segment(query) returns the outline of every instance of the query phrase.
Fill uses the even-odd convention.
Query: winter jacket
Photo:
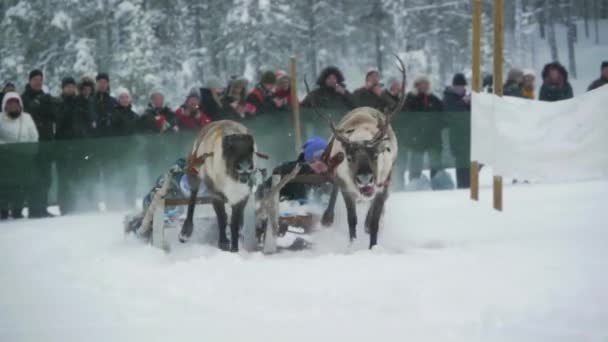
[[[175,113],[167,107],[155,108],[150,103],[145,112],[139,119],[139,130],[144,133],[156,133],[173,132],[175,127],[177,127],[177,119]]]
[[[516,82],[514,81],[507,81],[504,86],[503,89],[503,95],[506,96],[516,97],[523,98],[525,97],[523,93],[522,87]]]
[[[131,109],[131,105],[126,107],[117,105],[111,113],[110,115],[110,119],[109,136],[127,136],[132,135],[136,133],[137,124],[138,120],[138,115]]]
[[[591,91],[601,87],[607,84],[608,84],[608,79],[604,78],[605,77],[600,77],[600,78],[592,82],[588,88],[588,91]]]
[[[568,73],[564,66],[557,62],[547,64],[543,69],[542,76],[544,82],[540,89],[539,100],[552,102],[569,99],[573,97],[573,91],[568,79]],[[548,80],[551,69],[557,70],[561,74],[563,79],[561,84],[554,84]]]
[[[63,140],[87,138],[91,137],[94,119],[92,114],[89,100],[80,96],[62,96],[54,100],[54,110],[56,121],[56,139]]]
[[[199,130],[206,125],[212,122],[208,115],[202,111],[199,110],[198,117],[193,116],[187,112],[185,107],[181,105],[181,107],[177,109],[175,113],[180,130]]]
[[[24,92],[21,96],[23,104],[23,111],[30,114],[36,125],[39,135],[39,140],[44,141],[53,140],[54,136],[54,125],[55,119],[53,113],[53,101],[51,96],[41,91],[37,91],[31,88],[29,84],[26,87]]]
[[[258,84],[248,95],[246,99],[246,107],[248,107],[247,112],[251,114],[256,114],[256,115],[272,113],[276,112],[278,109],[275,104],[273,100],[274,94],[270,93],[264,88],[262,84]]]
[[[523,97],[529,99],[534,100],[536,97],[535,91],[533,87],[527,88],[528,87],[523,87],[522,89],[522,93]]]
[[[22,111],[19,117],[15,119],[9,116],[5,108],[7,102],[11,99],[17,99],[20,103],[23,109],[23,103],[19,95],[14,92],[10,92],[4,95],[2,103],[2,110],[0,114],[0,144],[38,142],[39,136],[36,126],[30,114]]]
[[[416,93],[409,93],[406,98],[406,107],[408,111],[405,142],[410,147],[419,150],[425,151],[431,149],[441,149],[441,130],[445,127],[445,123],[443,113],[443,103],[439,98],[432,94]]]
[[[553,102],[573,98],[573,91],[571,85],[567,82],[561,85],[556,85],[548,82],[544,82],[542,86],[540,91],[539,100]]]
[[[281,89],[276,91],[274,95],[274,98],[279,99],[285,99],[286,101],[285,105],[277,109],[284,110],[290,110],[292,107],[293,101],[292,103],[291,89],[287,88],[289,89]]]
[[[374,92],[365,87],[363,87],[356,90],[352,95],[356,106],[359,107],[369,107],[374,108],[380,111],[384,111],[387,108],[391,108],[396,105],[390,97],[376,95]]]
[[[322,109],[329,111],[340,112],[342,115],[356,107],[354,101],[352,94],[346,90],[344,94],[340,94],[333,89],[325,86],[321,86],[311,91],[310,95],[307,95],[301,103],[301,106],[307,108],[311,108],[313,104]]]
[[[471,112],[471,106],[470,102],[465,102],[464,97],[467,94],[460,94],[451,87],[447,87],[444,92],[443,99],[444,110],[447,112],[446,123],[449,130],[449,134],[450,146],[458,167],[467,167],[470,162],[470,115],[466,115]]]
[[[97,136],[112,136],[111,121],[111,114],[118,104],[117,100],[108,93],[102,92],[96,92],[93,98],[94,108],[97,118],[96,117]]]
[[[213,95],[211,89],[205,88],[200,88],[199,93],[200,91],[200,101],[202,108],[205,113],[212,121],[216,121],[224,119],[224,112],[222,104],[217,102]]]

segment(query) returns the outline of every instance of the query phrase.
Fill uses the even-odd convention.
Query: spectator
[[[544,68],[542,72],[543,84],[540,91],[539,100],[552,102],[569,99],[573,97],[573,91],[568,79],[568,73],[565,68],[558,62],[548,63]]]
[[[7,174],[3,174],[0,182],[6,181],[0,189],[7,192],[0,194],[0,219],[7,219],[10,213],[13,218],[18,219],[23,218],[22,211],[25,200],[25,195],[29,190],[29,179],[23,179],[28,177],[33,164],[33,159],[36,154],[36,150],[31,148],[21,148],[17,150],[8,150],[1,156],[7,158],[1,169]],[[16,92],[7,92],[4,93],[0,116],[0,145],[18,143],[31,143],[38,142],[39,136],[36,126],[31,116],[23,111],[24,106],[20,97]],[[16,174],[19,172],[23,173],[17,181],[8,174]]]
[[[202,111],[200,107],[200,101],[197,95],[192,94],[187,97],[185,104],[180,107],[176,111],[177,122],[180,130],[195,130],[197,131],[212,121],[207,114]]]
[[[509,71],[506,83],[504,84],[503,91],[503,96],[510,96],[515,97],[524,98],[523,91],[522,87],[523,83],[524,74],[520,69],[514,68]]]
[[[388,82],[389,87],[383,91],[382,97],[385,98],[390,98],[391,101],[396,105],[398,104],[400,95],[402,90],[402,87],[406,86],[404,83],[403,85],[401,81],[396,78],[391,78]],[[402,109],[402,111],[405,111],[405,105]]]
[[[451,87],[447,87],[444,93],[443,102],[445,111],[449,112],[447,120],[450,131],[449,134],[450,147],[456,163],[456,181],[458,189],[469,188],[470,184],[470,121],[463,117],[462,113],[470,113],[471,109],[471,99],[466,89],[467,83],[465,76],[462,74],[456,74],[453,79]]]
[[[134,145],[135,140],[129,136],[135,135],[138,120],[138,116],[132,109],[131,100],[131,96],[128,90],[120,88],[116,93],[118,96],[118,103],[110,115],[110,135],[115,139],[108,139],[106,148],[112,150],[111,163],[104,168],[106,192],[106,205],[108,209],[114,211],[132,207],[135,203],[135,184],[136,182],[133,161],[133,149],[128,147]]]
[[[535,83],[536,75],[534,71],[530,69],[525,69],[523,72],[523,76],[522,95],[526,98],[533,100],[536,98],[535,93]]]
[[[29,82],[26,86],[24,93],[21,96],[23,104],[23,110],[31,115],[36,125],[39,135],[39,141],[44,143],[39,146],[36,158],[36,173],[32,190],[29,194],[29,217],[34,218],[53,217],[48,211],[48,195],[51,184],[52,177],[53,153],[52,146],[46,142],[54,140],[53,125],[54,127],[53,104],[51,96],[43,92],[43,73],[39,70],[32,70],[29,75]]]
[[[265,71],[262,75],[259,83],[248,95],[246,99],[245,112],[248,115],[255,115],[271,113],[277,110],[277,108],[273,98],[276,84],[276,77],[274,72],[270,71]]]
[[[353,93],[354,101],[357,107],[371,107],[381,111],[383,111],[396,105],[391,98],[383,97],[383,86],[380,82],[380,75],[378,71],[373,70],[366,73],[365,86],[358,89]]]
[[[56,140],[63,140],[80,139],[90,137],[93,118],[90,112],[89,104],[86,100],[77,96],[77,92],[76,81],[71,77],[67,77],[62,80],[62,92],[60,97],[55,100],[56,134]]]
[[[5,84],[0,92],[0,104],[2,103],[4,95],[10,92],[15,92],[16,90],[15,84],[9,81],[5,83]]]
[[[588,91],[590,91],[596,89],[605,85],[608,84],[608,61],[604,61],[601,65],[601,73],[600,78],[591,83],[591,84],[588,89]]]
[[[212,121],[216,121],[224,119],[224,111],[223,104],[221,100],[221,95],[223,91],[223,87],[220,81],[216,77],[212,77],[207,80],[206,87],[200,88],[199,93],[200,105],[202,109],[206,114]]]
[[[156,92],[151,95],[149,104],[146,110],[139,120],[141,131],[145,133],[156,133],[175,132],[179,130],[175,113],[165,105],[163,94]]]
[[[490,93],[494,93],[494,88],[493,90],[494,84],[493,75],[491,74],[486,74],[485,76],[484,74],[482,85],[482,92]]]
[[[136,130],[136,126],[138,119],[138,115],[132,110],[131,99],[131,95],[127,89],[120,89],[117,91],[118,99],[118,104],[111,113],[110,118],[111,136],[127,136],[135,134]]]
[[[418,76],[414,82],[414,90],[407,95],[406,100],[406,107],[409,113],[408,117],[410,124],[407,129],[406,140],[410,154],[408,159],[410,181],[422,179],[422,175],[424,155],[428,152],[431,174],[431,178],[434,178],[440,170],[442,145],[441,131],[444,127],[443,114],[442,116],[443,106],[441,101],[438,97],[431,93],[430,86],[430,80],[425,76]]]
[[[117,105],[116,99],[110,95],[110,80],[108,74],[104,73],[99,73],[96,78],[97,85],[96,86],[96,91],[94,100],[95,106],[95,112],[97,116],[97,121],[95,125],[98,132],[98,136],[112,136],[111,121],[111,114]]]
[[[311,91],[311,93],[305,97],[301,104],[304,107],[312,107],[313,102],[318,107],[343,113],[350,110],[355,107],[353,98],[350,92],[346,89],[344,76],[338,68],[333,66],[329,66],[322,71],[317,80],[317,88]]]
[[[277,80],[276,85],[276,90],[273,99],[278,110],[290,110],[292,107],[291,86],[290,82],[290,78],[285,71],[279,70],[275,74]]]
[[[242,119],[244,116],[244,111],[245,101],[247,94],[247,87],[248,83],[247,79],[243,78],[238,78],[234,77],[229,84],[222,99],[223,108],[225,108],[227,118],[232,119]]]
[[[88,138],[91,132],[92,118],[89,111],[89,102],[80,98],[77,94],[76,81],[71,77],[67,77],[62,80],[62,93],[55,101],[56,137],[57,141],[67,141]],[[83,177],[82,173],[84,169],[82,164],[85,160],[87,150],[82,149],[82,144],[78,144],[71,142],[59,146],[61,153],[57,153],[58,189],[58,202],[60,209],[62,215],[73,213],[76,207],[76,190]]]

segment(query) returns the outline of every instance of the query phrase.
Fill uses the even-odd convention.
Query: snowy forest
[[[23,86],[29,69],[40,68],[45,72],[46,88],[53,93],[58,90],[61,78],[68,75],[79,77],[105,71],[111,75],[113,84],[130,88],[135,101],[143,102],[152,89],[169,89],[178,93],[213,76],[226,79],[233,75],[243,75],[252,81],[265,69],[287,69],[288,56],[297,55],[301,75],[313,80],[323,66],[336,65],[346,71],[348,81],[371,68],[392,72],[391,53],[397,52],[405,59],[410,71],[429,74],[436,83],[445,84],[455,72],[470,72],[471,0],[300,0],[208,0],[204,1],[182,0],[1,0],[0,8],[0,79],[15,81],[19,87]],[[561,61],[576,79],[577,40],[583,37],[599,42],[602,33],[598,22],[608,17],[608,0],[506,0],[505,24],[506,68],[512,65],[523,67],[537,65],[537,50],[550,49],[552,59]],[[492,70],[492,0],[484,0],[483,70]],[[555,32],[558,27],[567,28],[567,49],[559,49]],[[537,46],[539,37],[546,46]]]

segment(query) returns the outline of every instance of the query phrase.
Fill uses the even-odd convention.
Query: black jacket
[[[221,105],[216,102],[210,89],[206,88],[200,88],[200,101],[203,112],[204,112],[210,117],[212,121],[216,121],[224,119],[224,111]]]
[[[301,104],[302,107],[311,108],[313,103],[318,107],[329,111],[340,112],[343,114],[356,107],[354,101],[352,94],[345,90],[345,94],[339,94],[332,88],[321,86],[311,91],[312,92],[305,97]]]
[[[456,93],[452,87],[447,87],[444,92],[443,103],[446,114],[445,120],[449,131],[450,144],[451,150],[456,162],[456,167],[468,167],[470,160],[470,117],[471,105],[463,100],[464,95]]]
[[[21,96],[24,107],[24,111],[31,115],[35,123],[39,133],[39,140],[43,141],[54,140],[54,123],[55,121],[53,107],[53,100],[51,96],[41,91],[36,91],[31,88],[29,84],[27,84],[25,90]]]
[[[600,78],[591,83],[592,84],[588,87],[588,91],[594,90],[608,84],[608,79],[601,77]]]
[[[108,93],[96,92],[94,95],[94,107],[97,118],[96,119],[96,123],[97,131],[99,136],[112,136],[111,121],[111,114],[118,104],[117,100]]]
[[[175,113],[167,107],[157,108],[154,107],[150,104],[144,113],[139,119],[139,130],[143,133],[152,133],[173,132],[173,127],[177,126],[177,121]],[[161,116],[163,118],[159,121],[155,120],[157,116]]]
[[[356,90],[352,95],[356,106],[359,107],[369,107],[374,108],[380,111],[384,111],[388,108],[391,108],[395,106],[394,100],[383,93],[381,96],[376,95],[374,92],[365,87],[363,87]]]
[[[90,111],[90,101],[80,96],[63,96],[62,96],[55,99],[56,137],[59,140],[64,140],[86,138],[90,136],[92,132],[93,117]]]
[[[405,143],[410,147],[415,149],[424,151],[432,149],[434,150],[441,149],[441,131],[445,126],[443,111],[443,103],[439,98],[432,94],[427,94],[409,93],[406,98],[407,119],[406,132],[404,139]]]
[[[325,193],[329,194],[330,190],[329,183],[320,184],[288,183],[280,191],[280,200],[304,200],[309,199],[309,196],[319,196]],[[304,162],[304,158],[303,153],[299,155],[297,160],[284,163],[276,167],[273,171],[274,175],[288,175],[298,163],[302,163],[302,167],[297,175],[314,175],[316,174],[310,166],[310,165]],[[264,184],[267,189],[271,188],[272,179],[268,178]]]
[[[110,115],[110,136],[125,136],[132,135],[136,133],[138,118],[137,114],[133,112],[130,105],[125,107],[118,105],[113,110]]]

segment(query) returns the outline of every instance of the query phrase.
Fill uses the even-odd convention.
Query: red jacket
[[[286,90],[280,89],[275,92],[275,97],[281,99],[287,99],[287,106],[291,108],[293,105],[291,93],[291,89],[289,88]]]
[[[194,117],[190,115],[190,114],[186,112],[184,107],[180,107],[175,112],[177,119],[178,127],[182,130],[198,130],[208,124],[212,122],[209,116],[199,109],[199,117]]]

